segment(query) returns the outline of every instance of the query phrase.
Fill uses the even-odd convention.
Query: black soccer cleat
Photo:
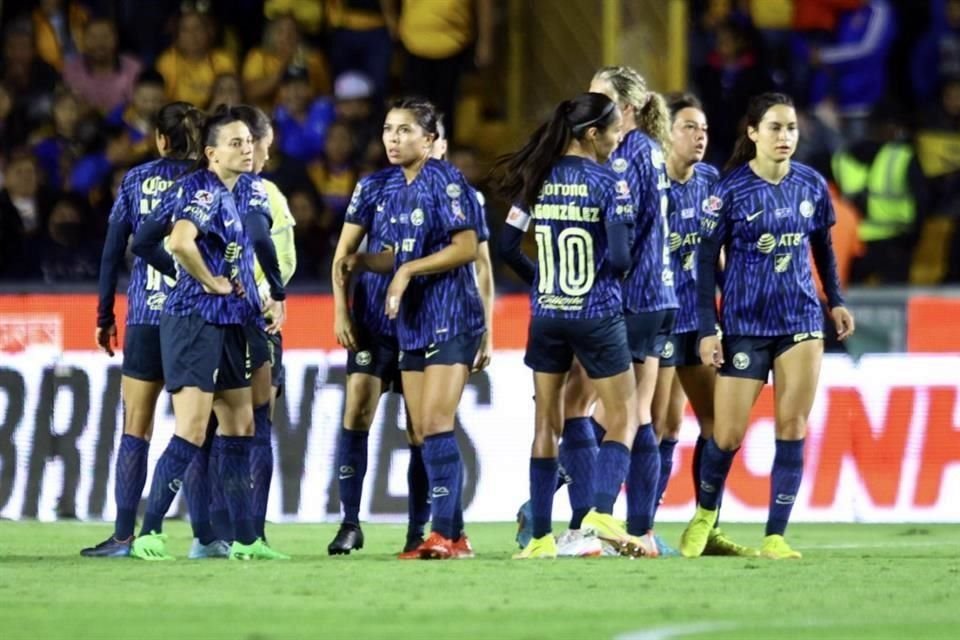
[[[111,537],[93,547],[85,548],[80,551],[81,555],[85,557],[107,557],[111,558],[128,557],[131,555],[131,549],[134,538],[133,536],[124,541],[118,541],[112,535]]]
[[[364,538],[362,530],[359,525],[350,523],[342,523],[332,542],[328,546],[328,555],[348,555],[351,551],[362,549],[364,544]]]

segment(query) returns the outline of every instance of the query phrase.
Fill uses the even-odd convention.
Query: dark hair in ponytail
[[[204,114],[189,103],[179,101],[164,105],[157,113],[156,122],[157,133],[167,139],[169,143],[169,150],[166,157],[177,160],[195,159],[200,155],[202,150],[200,145],[201,129],[204,123]]]
[[[768,92],[750,98],[744,120],[743,129],[738,137],[732,154],[724,167],[725,171],[729,171],[748,162],[756,157],[756,145],[748,136],[748,128],[758,128],[760,122],[769,109],[778,105],[794,107],[793,99],[786,94],[774,92]]]
[[[232,109],[247,125],[255,142],[266,138],[272,128],[272,124],[268,116],[260,109],[253,106],[243,104],[241,105],[235,105]]]
[[[562,102],[557,106],[550,120],[539,127],[519,151],[501,156],[497,159],[491,172],[498,192],[511,202],[519,202],[527,208],[533,205],[552,166],[565,153],[573,139],[582,140],[591,126],[603,131],[618,118],[617,105],[602,93],[584,93],[572,99]]]
[[[208,168],[209,163],[205,153],[206,147],[215,147],[220,129],[225,126],[234,122],[243,122],[246,126],[246,122],[242,116],[243,112],[236,107],[232,107],[225,105],[219,105],[211,115],[207,117],[201,130],[200,140],[200,152],[193,170]]]
[[[417,123],[421,127],[425,133],[438,137],[439,133],[438,128],[439,121],[441,116],[434,104],[424,98],[417,96],[407,96],[394,101],[389,106],[389,110],[406,110],[412,112]]]

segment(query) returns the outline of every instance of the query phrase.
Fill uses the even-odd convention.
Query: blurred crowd
[[[153,114],[168,100],[185,100],[203,108],[245,102],[265,108],[273,117],[277,139],[266,173],[287,195],[295,218],[300,264],[294,282],[324,282],[346,206],[358,178],[384,165],[379,133],[385,100],[399,91],[423,94],[439,105],[452,138],[450,159],[481,187],[487,164],[473,148],[456,145],[455,108],[464,72],[489,65],[493,55],[494,0],[2,0],[0,18],[0,281],[95,281],[108,213],[125,170],[154,155]],[[868,284],[960,282],[960,235],[953,231],[960,212],[960,0],[691,0],[690,87],[703,101],[711,124],[708,160],[721,168],[729,155],[749,96],[772,88],[792,94],[800,110],[802,136],[797,159],[815,166],[835,183],[841,220],[834,235],[838,253],[850,262],[851,281]]]
[[[445,114],[450,138],[455,133],[454,108],[463,72],[488,63],[492,55],[492,0],[2,0],[0,19],[3,39],[0,78],[0,281],[82,282],[96,280],[108,215],[125,170],[156,155],[152,122],[158,109],[169,100],[185,100],[201,108],[240,103],[255,104],[270,113],[275,123],[276,144],[265,173],[286,193],[295,221],[300,264],[294,282],[324,282],[345,210],[357,179],[382,167],[385,159],[379,134],[385,101],[395,87],[431,98]],[[451,143],[452,155],[470,169],[474,153]]]

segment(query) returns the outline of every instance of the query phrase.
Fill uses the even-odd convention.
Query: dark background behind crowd
[[[272,114],[277,138],[266,173],[286,194],[295,219],[299,267],[293,283],[326,285],[330,259],[349,199],[358,178],[384,166],[379,133],[386,99],[401,92],[419,93],[433,99],[444,113],[453,142],[450,159],[481,188],[490,157],[456,140],[470,124],[456,122],[456,105],[465,78],[494,59],[494,29],[505,20],[505,4],[487,0],[2,0],[0,77],[0,281],[11,284],[95,282],[108,214],[125,169],[155,155],[152,126],[154,114],[168,100],[187,100],[202,108],[248,101]],[[721,167],[731,149],[749,96],[768,89],[784,90],[794,96],[800,109],[802,140],[797,159],[813,165],[835,182],[839,222],[833,242],[854,283],[879,284],[960,282],[954,226],[960,204],[960,0],[691,0],[689,84],[704,102],[712,133],[708,160]],[[503,215],[495,203],[489,215],[493,224]]]

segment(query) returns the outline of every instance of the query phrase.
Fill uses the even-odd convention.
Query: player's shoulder
[[[592,188],[596,188],[602,191],[610,189],[616,189],[620,182],[626,183],[626,179],[622,171],[617,171],[616,161],[603,165],[593,162],[588,161],[583,163],[582,168],[583,174],[587,182]]]
[[[795,175],[796,179],[807,185],[821,190],[826,191],[827,185],[825,178],[817,171],[808,165],[798,162],[791,161],[791,172]]]
[[[756,177],[746,162],[721,174],[715,186],[714,191],[719,192],[724,191],[726,192],[735,191],[747,184],[755,181]]]
[[[374,193],[378,192],[392,181],[396,179],[399,173],[402,175],[402,171],[396,167],[388,167],[359,178],[353,195],[357,196],[364,192],[370,193]]]
[[[705,162],[698,162],[694,167],[694,175],[696,179],[709,184],[713,184],[719,181],[720,177],[720,172],[716,167]]]
[[[458,169],[448,162],[430,158],[424,166],[423,170],[423,174],[431,189],[447,191],[458,191],[457,196],[450,197],[458,197],[463,190],[463,185],[466,184],[466,180]]]

